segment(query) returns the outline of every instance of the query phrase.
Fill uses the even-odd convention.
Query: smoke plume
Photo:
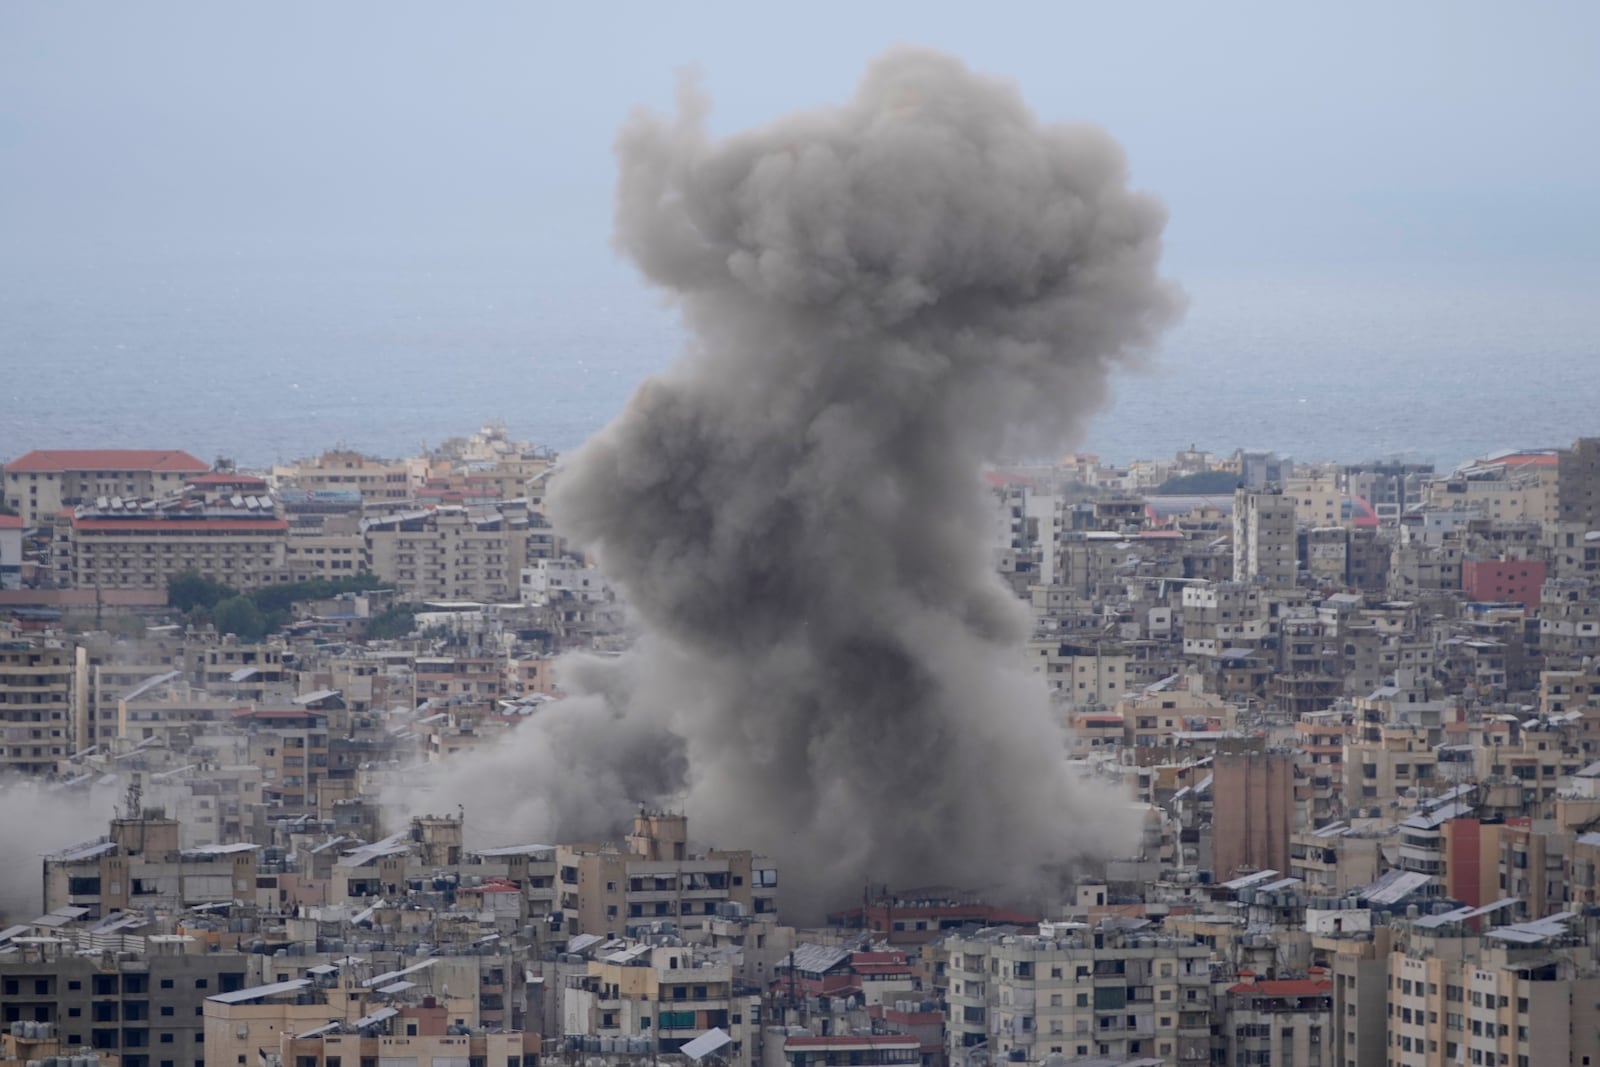
[[[640,113],[621,131],[615,244],[679,309],[691,340],[676,366],[640,387],[620,417],[567,460],[551,490],[552,517],[566,536],[591,549],[641,621],[643,634],[623,661],[589,667],[562,682],[582,694],[534,718],[506,749],[466,772],[480,786],[500,771],[518,790],[493,800],[497,823],[564,836],[607,830],[641,801],[681,804],[697,840],[764,851],[779,859],[785,906],[856,900],[862,882],[1024,885],[1043,865],[1138,848],[1122,796],[1077,783],[1064,768],[1064,738],[1041,684],[1021,662],[1030,615],[994,574],[981,464],[1000,455],[1045,455],[1073,443],[1104,396],[1108,371],[1148,349],[1181,302],[1156,271],[1165,211],[1155,198],[1131,190],[1122,150],[1097,127],[1040,124],[1012,88],[928,51],[896,50],[872,64],[853,100],[718,141],[705,131],[706,101],[685,86],[676,118]]]

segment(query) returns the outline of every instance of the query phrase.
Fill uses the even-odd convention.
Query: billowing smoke
[[[115,809],[116,790],[98,786],[88,791],[60,789],[31,778],[0,777],[0,808],[9,814],[0,821],[0,856],[6,857],[6,863],[0,863],[0,921],[7,923],[26,922],[44,912],[42,868],[42,856],[106,834]]]
[[[565,680],[584,694],[533,719],[493,761],[462,768],[479,787],[501,774],[517,792],[468,797],[468,809],[489,807],[505,836],[601,832],[641,801],[681,804],[696,839],[777,856],[787,904],[849,903],[864,882],[1023,885],[1045,864],[1138,847],[1122,795],[1077,783],[1064,768],[1064,739],[1042,685],[1021,663],[1030,616],[994,573],[981,464],[1000,455],[1046,455],[1074,442],[1104,396],[1108,371],[1148,349],[1181,302],[1156,273],[1165,211],[1156,199],[1131,190],[1122,150],[1097,127],[1039,124],[1011,86],[973,74],[952,57],[899,49],[874,62],[852,102],[718,141],[704,129],[705,102],[686,88],[675,119],[641,113],[620,134],[616,244],[680,310],[691,340],[674,368],[640,387],[620,417],[566,461],[549,498],[557,528],[593,552],[639,618],[644,633],[627,657]]]

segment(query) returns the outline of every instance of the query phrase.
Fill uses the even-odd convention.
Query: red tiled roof
[[[202,473],[211,469],[208,464],[185,452],[177,450],[34,450],[5,465],[7,473],[38,473],[94,470],[180,472]]]
[[[1304,979],[1291,979],[1289,980],[1267,980],[1238,984],[1229,988],[1229,993],[1251,993],[1267,996],[1298,997],[1323,995],[1332,992],[1333,984],[1330,980]]]
[[[0,515],[0,529],[14,528],[19,529],[23,527],[23,521],[20,516]]]

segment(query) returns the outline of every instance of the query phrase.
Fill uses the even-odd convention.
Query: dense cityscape
[[[604,840],[576,841],[429,789],[430,773],[506,747],[561,702],[563,655],[620,653],[632,640],[631,609],[591,559],[551,528],[544,498],[563,461],[490,426],[421,455],[389,461],[342,449],[257,472],[164,450],[34,450],[5,461],[0,529],[0,712],[7,820],[0,982],[7,1067],[340,1067],[523,1067],[687,1061],[738,1067],[973,1067],[987,1063],[1363,1065],[1388,1062],[1579,1063],[1600,1055],[1600,438],[1489,455],[1449,472],[1418,462],[1315,463],[1244,449],[1111,466],[1090,455],[984,469],[994,569],[1033,620],[1017,661],[1049,692],[1067,764],[1109,811],[1134,808],[1141,822],[1120,848],[1031,880],[976,866],[951,886],[862,883],[813,907],[786,901],[777,839],[702,843],[684,809],[650,805]],[[1030,866],[1029,842],[1015,840],[1013,865]]]

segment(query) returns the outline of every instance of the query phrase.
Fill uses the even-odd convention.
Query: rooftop
[[[5,465],[6,473],[57,473],[75,471],[113,470],[120,471],[130,470],[159,472],[202,473],[210,470],[210,465],[181,450],[104,450],[34,450]]]

